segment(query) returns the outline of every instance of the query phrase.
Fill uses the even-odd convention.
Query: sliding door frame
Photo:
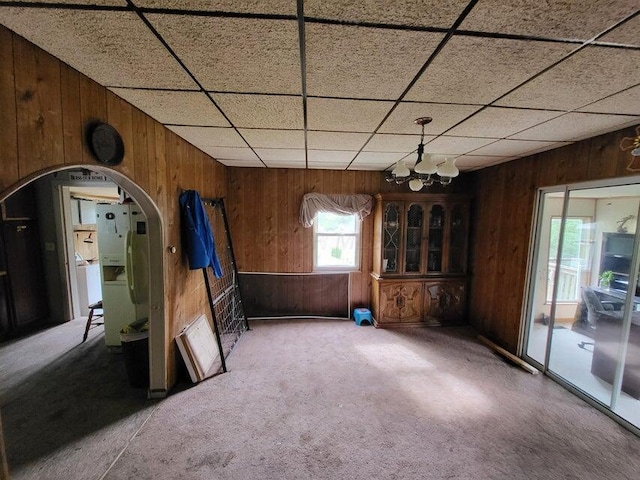
[[[560,234],[556,263],[561,258],[564,240],[564,230],[568,207],[572,191],[606,187],[614,187],[640,183],[640,176],[622,177],[539,188],[536,195],[528,253],[524,298],[522,308],[517,355],[528,363],[533,365],[562,386],[640,437],[640,427],[634,425],[613,411],[620,393],[632,317],[633,295],[627,295],[622,325],[623,334],[621,340],[624,344],[620,345],[610,401],[608,405],[597,400],[572,384],[559,375],[548,369],[555,318],[555,312],[559,270],[556,268],[551,309],[547,337],[544,364],[526,354],[531,325],[534,320],[532,315],[537,277],[536,273],[541,253],[539,247],[543,222],[542,216],[546,194],[553,193],[564,193]],[[637,278],[640,267],[640,222],[635,233],[633,254],[629,279]],[[640,220],[640,207],[636,218]]]

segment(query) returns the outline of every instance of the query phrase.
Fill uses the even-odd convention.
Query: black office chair
[[[602,302],[591,287],[583,286],[582,288],[582,297],[587,309],[587,320],[584,333],[589,337],[594,338],[598,320],[602,315],[606,315],[610,317],[615,316],[622,315],[621,311],[615,311],[614,305],[610,302]],[[578,346],[584,349],[588,345],[594,345],[594,342],[579,342]]]

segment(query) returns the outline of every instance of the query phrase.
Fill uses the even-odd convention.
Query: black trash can
[[[122,346],[122,351],[129,383],[133,388],[147,388],[149,385],[149,342],[148,319],[143,318],[128,325],[120,331],[120,338]]]

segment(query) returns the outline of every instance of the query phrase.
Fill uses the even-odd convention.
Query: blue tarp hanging
[[[204,268],[211,266],[217,279],[222,277],[222,271],[217,253],[215,247],[215,243],[211,227],[201,199],[197,191],[193,190],[187,190],[180,195],[179,200],[181,211],[181,227],[189,261],[189,268],[192,270]]]

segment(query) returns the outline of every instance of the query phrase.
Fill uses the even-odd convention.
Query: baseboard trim
[[[522,368],[529,373],[533,374],[537,374],[541,373],[538,369],[527,363],[525,361],[509,352],[480,334],[478,337],[479,341],[484,344],[496,352],[500,354],[506,358],[513,363]]]

